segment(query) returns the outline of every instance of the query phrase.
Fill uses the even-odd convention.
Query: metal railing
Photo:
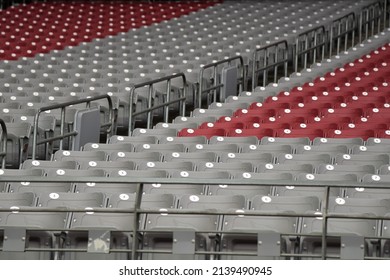
[[[333,21],[330,28],[330,32],[329,39],[330,43],[329,54],[329,58],[331,58],[333,54],[334,45],[336,41],[336,54],[339,55],[342,41],[343,39],[344,46],[344,51],[347,51],[350,42],[351,47],[355,46],[355,34],[357,30],[356,19],[355,13],[350,13]]]
[[[52,143],[53,141],[60,140],[59,148],[63,149],[63,139],[76,136],[78,132],[74,130],[69,132],[65,132],[66,112],[66,108],[69,108],[71,106],[86,103],[86,108],[90,107],[91,102],[98,100],[107,99],[108,105],[108,115],[109,117],[106,123],[101,124],[101,127],[108,127],[105,132],[107,136],[111,136],[115,131],[115,123],[116,119],[112,101],[111,97],[108,95],[98,95],[100,96],[89,97],[73,101],[57,104],[47,106],[39,108],[35,116],[34,121],[33,127],[34,127],[33,133],[32,154],[33,161],[36,157],[37,150],[37,146],[43,144]],[[38,141],[39,117],[44,112],[50,111],[60,109],[60,135],[55,136],[43,139]]]
[[[263,79],[263,87],[265,87],[267,83],[268,79],[268,71],[273,68],[274,78],[274,83],[276,83],[278,78],[278,67],[283,65],[284,69],[284,76],[287,77],[288,73],[288,50],[289,48],[287,40],[282,41],[276,42],[257,49],[253,52],[252,59],[252,91],[254,91],[258,81],[258,73],[262,71]],[[263,58],[263,64],[261,68],[259,58]],[[270,56],[272,54],[273,59],[271,61]],[[279,56],[280,52],[282,54],[281,59]]]
[[[363,42],[361,41],[366,40],[371,36],[374,36],[375,34],[380,33],[382,27],[381,23],[383,19],[383,14],[385,14],[381,1],[379,1],[362,8],[359,15],[359,42]]]
[[[294,186],[311,187],[315,186],[325,188],[323,212],[310,213],[278,212],[266,212],[247,210],[248,211],[224,210],[172,209],[142,209],[141,204],[144,184],[151,184],[155,183],[166,184],[224,185],[281,186],[291,185],[291,181],[287,180],[276,181],[272,180],[238,179],[213,179],[191,178],[149,178],[127,177],[75,177],[71,178],[55,177],[7,176],[0,176],[0,182],[49,182],[56,183],[60,182],[75,183],[100,183],[119,184],[128,183],[137,184],[136,196],[134,206],[129,208],[95,208],[86,210],[85,207],[32,207],[6,208],[0,208],[0,212],[11,212],[15,213],[32,212],[48,212],[57,213],[61,212],[94,213],[114,213],[133,214],[133,229],[129,232],[132,236],[131,249],[111,249],[106,253],[131,253],[131,259],[139,259],[142,253],[154,253],[171,254],[172,250],[141,249],[142,235],[146,233],[172,233],[173,229],[159,230],[147,230],[140,227],[139,221],[141,214],[162,214],[167,215],[171,214],[194,215],[220,215],[257,217],[296,217],[322,219],[322,232],[317,234],[287,233],[279,233],[283,236],[312,237],[321,238],[321,254],[302,254],[298,252],[287,253],[281,252],[280,257],[293,258],[311,258],[326,259],[340,257],[327,254],[327,243],[329,237],[340,237],[340,235],[328,234],[329,219],[340,219],[379,220],[390,220],[390,216],[378,216],[350,213],[346,214],[338,213],[329,213],[328,208],[330,196],[330,188],[334,187],[353,188],[365,188],[390,189],[387,183],[365,183],[357,182],[352,185],[342,182],[294,181]],[[194,255],[213,255],[218,257],[225,255],[257,256],[257,253],[239,251],[235,252],[211,251],[203,250],[194,252]],[[61,253],[66,252],[86,252],[86,249],[66,248],[58,247],[54,248],[25,248],[24,252],[39,251],[44,251]],[[60,228],[26,228],[27,231],[54,231],[63,235],[71,232],[88,231],[88,227],[84,229]],[[197,234],[204,233],[215,235],[228,234],[257,234],[253,230],[236,232],[215,229],[211,231],[196,231]],[[390,238],[381,236],[365,236],[364,239],[385,240]],[[375,257],[367,256],[363,259],[385,259],[382,257]],[[124,232],[120,230],[104,229],[111,232]],[[24,226],[19,224],[18,229]]]
[[[174,104],[179,103],[180,111],[180,115],[184,116],[186,108],[187,88],[187,81],[184,73],[179,73],[133,85],[130,90],[129,99],[129,104],[128,135],[130,136],[134,127],[135,117],[147,113],[147,128],[152,128],[152,113],[156,110],[162,108],[164,109],[164,122],[169,122],[169,109],[170,105]],[[154,97],[153,99],[154,92],[153,85],[162,82],[166,82],[167,84],[165,95],[165,101],[158,104],[154,104]],[[137,111],[136,110],[136,105],[138,101],[138,97],[136,93],[136,89],[144,87],[148,87],[147,108]],[[171,81],[176,78],[180,78],[182,80],[183,88],[179,90],[181,96],[172,100],[171,99],[172,88]]]
[[[390,28],[390,1],[388,0],[384,0],[383,8],[384,12],[383,22],[384,28]]]
[[[199,87],[196,93],[196,98],[195,96],[196,104],[196,108],[202,108],[202,104],[203,94],[207,93],[209,95],[211,91],[213,94],[213,102],[217,102],[217,91],[223,87],[224,87],[224,84],[220,82],[218,77],[219,73],[218,71],[219,66],[224,65],[230,66],[234,61],[238,61],[241,74],[241,77],[237,77],[240,85],[240,91],[245,90],[246,86],[246,79],[244,61],[242,56],[236,56],[205,65],[200,69],[198,84]],[[208,69],[212,69],[212,74],[213,86],[204,89],[204,84],[203,80],[204,76],[204,72]]]
[[[1,132],[1,136],[0,140],[1,146],[0,154],[1,162],[1,168],[4,169],[6,165],[7,146],[8,135],[7,134],[7,128],[5,123],[4,120],[0,119],[0,125],[2,130]]]
[[[308,67],[309,55],[312,59],[311,60],[313,64],[316,62],[319,56],[322,61],[325,56],[325,51],[326,45],[328,41],[327,40],[326,31],[324,26],[319,26],[299,34],[296,40],[295,47],[295,52],[294,57],[295,55],[294,64],[295,72],[298,72],[299,68],[299,60],[303,55],[303,69],[306,69]],[[320,51],[320,55],[316,54]]]

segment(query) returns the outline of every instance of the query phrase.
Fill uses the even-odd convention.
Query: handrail
[[[333,54],[333,44],[334,40],[337,40],[337,45],[336,52],[337,56],[340,52],[341,37],[342,39],[344,36],[344,52],[348,49],[349,34],[351,34],[352,46],[356,45],[355,44],[355,33],[357,29],[355,13],[352,12],[348,14],[333,21],[330,28],[330,35],[329,42],[330,40],[329,57],[331,58]]]
[[[370,26],[371,24],[371,36],[375,36],[375,26],[376,24],[378,29],[377,33],[379,33],[380,32],[383,8],[381,1],[376,1],[378,2],[373,3],[362,8],[360,12],[359,19],[359,42],[362,42],[363,32],[363,26],[365,30],[365,40],[367,40],[369,36],[370,31],[369,33]]]
[[[288,74],[288,50],[289,46],[287,40],[283,40],[259,48],[254,51],[252,55],[252,91],[254,91],[257,84],[257,79],[255,79],[257,73],[263,71],[263,85],[265,88],[267,81],[267,74],[269,69],[274,69],[274,83],[278,82],[277,81],[277,73],[279,65],[284,65],[284,74],[286,78]],[[275,49],[275,54],[274,63],[268,65],[268,60],[269,50],[273,48]],[[264,63],[262,68],[256,68],[257,65],[258,53],[263,52]],[[278,55],[280,49],[285,50],[282,60],[278,61]],[[280,48],[280,46],[284,46],[284,48]]]
[[[291,180],[261,180],[240,178],[226,179],[215,179],[211,178],[207,179],[197,178],[145,178],[125,176],[111,177],[87,176],[75,176],[71,177],[57,176],[50,177],[32,176],[20,176],[0,175],[0,182],[47,182],[54,183],[58,182],[71,183],[71,182],[78,183],[87,183],[91,182],[100,183],[127,183],[142,184],[140,183],[149,184],[157,183],[166,184],[189,184],[212,185],[253,185],[264,186],[268,185],[277,186],[284,186],[293,184]],[[373,183],[361,182],[355,182],[351,185],[344,182],[333,182],[323,181],[310,180],[306,181],[294,181],[293,186],[315,186],[324,187],[330,185],[333,187],[362,188],[366,187],[373,188],[389,188],[389,184],[378,182]]]
[[[0,125],[2,130],[1,137],[0,141],[2,145],[1,148],[0,152],[1,162],[1,168],[4,169],[6,165],[6,161],[7,149],[7,142],[8,138],[7,129],[6,125],[3,119],[0,119]]]
[[[152,122],[152,112],[160,108],[164,108],[164,121],[167,122],[169,121],[169,105],[179,103],[180,109],[180,113],[183,117],[185,115],[187,92],[187,81],[184,73],[177,73],[171,75],[148,81],[141,83],[136,84],[131,86],[129,97],[129,104],[128,135],[130,136],[134,127],[134,117],[141,114],[147,113],[147,128],[151,128]],[[167,101],[156,105],[153,104],[153,85],[165,81],[167,82],[166,97]],[[137,99],[138,99],[135,91],[138,87],[139,88],[145,87],[148,86],[148,106],[145,110],[139,111],[135,111],[136,107]],[[172,100],[170,99],[171,95],[171,80],[177,78],[181,78],[183,83],[183,91],[181,91],[181,95],[179,98]]]
[[[325,53],[325,48],[327,41],[325,32],[325,28],[322,24],[321,26],[316,27],[299,34],[296,39],[295,48],[295,72],[298,72],[299,57],[304,55],[304,59],[303,68],[306,69],[308,61],[308,54],[312,52],[313,58],[313,64],[317,59],[317,49],[321,47],[321,59],[324,59]],[[300,44],[302,41],[304,44],[304,48],[300,51]]]
[[[123,213],[134,214],[133,227],[132,234],[133,236],[131,249],[120,250],[116,249],[110,250],[110,252],[126,252],[132,254],[132,259],[137,259],[139,253],[173,253],[169,250],[164,251],[158,250],[145,250],[138,248],[139,241],[137,237],[139,233],[153,232],[151,230],[141,229],[138,220],[141,214],[161,214],[161,210],[142,209],[141,204],[143,189],[143,184],[153,183],[186,184],[192,184],[203,185],[207,184],[248,185],[265,186],[269,185],[276,186],[282,186],[291,185],[291,181],[287,180],[277,180],[235,179],[215,179],[193,178],[150,178],[128,177],[48,177],[15,176],[0,176],[0,182],[73,182],[118,183],[138,183],[134,207],[120,209],[110,208],[101,208],[87,209],[90,211],[101,213]],[[346,214],[328,213],[328,206],[330,195],[330,188],[334,187],[357,188],[355,187],[378,188],[389,188],[388,184],[384,183],[367,183],[357,182],[352,184],[341,182],[311,181],[294,181],[294,186],[317,186],[326,188],[325,197],[325,207],[323,213],[267,213],[249,210],[238,214],[233,210],[208,210],[186,209],[170,209],[164,210],[164,214],[183,214],[194,215],[198,214],[207,215],[229,215],[262,216],[299,217],[307,217],[322,218],[323,226],[323,230],[321,234],[309,234],[293,233],[294,236],[312,236],[321,237],[322,241],[322,249],[321,254],[305,254],[304,256],[309,257],[325,259],[329,257],[326,252],[326,246],[327,238],[336,235],[328,234],[327,229],[329,219],[343,219],[390,220],[390,216],[370,216],[351,213]],[[42,207],[20,207],[16,212],[85,212],[86,208],[76,207],[60,208]],[[83,249],[48,248],[50,249],[30,248],[26,248],[26,251],[44,251],[63,252],[72,251],[83,252]],[[234,234],[234,231],[213,230],[206,233],[223,234]],[[53,231],[68,232],[86,230],[88,229],[48,229]],[[225,252],[217,252],[199,251],[195,254],[205,254],[226,255]],[[292,253],[283,253],[281,256],[289,257],[302,256],[302,254]],[[15,212],[15,209],[4,208],[0,208],[0,212]],[[386,237],[369,236],[364,238],[386,239]],[[27,229],[30,231],[43,230],[41,229]],[[288,233],[281,233],[281,235],[292,235]],[[246,256],[249,253],[241,253]],[[202,233],[205,231],[200,231],[197,233]],[[246,232],[240,232],[242,235]]]
[[[213,101],[216,102],[216,90],[223,87],[225,85],[218,82],[218,77],[217,68],[219,65],[226,64],[230,65],[234,61],[238,60],[241,67],[241,77],[237,80],[241,81],[241,90],[245,90],[246,86],[245,84],[246,82],[245,72],[244,61],[242,56],[235,56],[205,65],[201,67],[199,75],[198,84],[199,87],[197,92],[197,96],[195,100],[197,99],[196,106],[198,108],[202,108],[202,101],[203,93],[207,93],[214,90]],[[204,71],[209,68],[213,68],[213,75],[214,85],[209,88],[203,89],[203,81]]]
[[[63,139],[69,137],[73,137],[79,133],[76,131],[65,133],[65,118],[66,108],[70,106],[79,104],[86,103],[86,107],[89,107],[91,102],[96,100],[107,99],[109,107],[109,119],[107,123],[101,124],[101,127],[110,127],[105,131],[110,137],[114,132],[115,122],[115,118],[112,100],[110,96],[106,94],[106,95],[91,96],[86,98],[81,99],[47,106],[39,108],[34,118],[34,122],[33,127],[34,127],[33,136],[33,144],[32,157],[33,161],[36,157],[37,146],[43,144],[52,142],[56,140],[60,140],[60,150],[63,146]],[[44,139],[38,142],[38,132],[39,118],[42,113],[48,111],[56,109],[61,109],[60,131],[60,135]]]

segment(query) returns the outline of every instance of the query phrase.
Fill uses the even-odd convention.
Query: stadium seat
[[[319,200],[315,197],[281,197],[257,195],[251,199],[250,209],[243,211],[237,211],[237,215],[226,216],[223,225],[223,229],[225,232],[222,237],[222,252],[234,252],[238,254],[245,254],[242,256],[222,255],[222,259],[263,259],[268,259],[272,258],[281,259],[286,259],[280,255],[294,250],[294,236],[299,229],[299,214],[303,214],[309,210],[315,210],[319,208]],[[266,216],[277,212],[286,213],[285,217]],[[260,216],[245,216],[246,212],[262,215]]]
[[[388,212],[389,204],[389,200],[384,199],[350,198],[337,198],[331,197],[329,203],[328,214],[358,214],[362,216],[374,218],[374,219],[328,218],[327,233],[333,237],[327,237],[326,252],[327,256],[332,258],[351,259],[362,259],[366,256],[375,255],[375,239],[378,235],[378,226],[379,220],[375,219],[375,216],[382,216]],[[303,221],[302,233],[307,234],[312,234],[313,236],[303,238],[301,241],[301,249],[303,253],[312,254],[321,254],[321,246],[320,233],[322,230],[323,222],[321,217],[315,218],[304,218]],[[340,246],[342,242],[345,246]]]

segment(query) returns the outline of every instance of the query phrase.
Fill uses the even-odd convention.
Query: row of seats
[[[227,108],[203,110],[204,115],[220,115],[216,111],[221,110],[221,115],[217,121],[200,124],[196,129],[191,128],[183,129],[177,134],[181,136],[203,136],[210,137],[214,135],[236,137],[242,136],[273,137],[308,137],[312,139],[317,137],[340,138],[348,138],[361,137],[365,140],[371,137],[382,138],[388,138],[389,134],[387,119],[389,105],[386,99],[389,91],[387,74],[390,68],[390,50],[389,45],[385,45],[365,56],[341,67],[301,86],[297,86],[288,91],[281,92],[275,96],[266,98],[261,102],[254,102],[244,109],[244,103],[235,110],[231,110],[231,115],[222,115],[229,112]]]
[[[120,142],[107,144],[92,143],[85,145],[83,151],[56,151],[51,161],[25,160],[21,170],[4,170],[2,175],[9,176],[18,174],[27,176],[106,177],[140,177],[153,178],[157,181],[162,178],[202,178],[226,180],[232,179],[265,180],[272,182],[287,181],[289,185],[304,182],[317,182],[324,181],[332,183],[340,181],[356,184],[360,182],[373,184],[387,182],[388,178],[390,161],[387,151],[389,147],[387,141],[375,138],[364,144],[363,139],[316,139],[312,146],[307,138],[264,138],[260,144],[256,138],[239,138],[242,142],[235,142],[236,138],[213,137],[213,143],[207,143],[205,138],[196,139],[167,137],[171,142],[156,144],[156,137],[131,137],[113,136]],[[29,183],[3,183],[3,192],[22,192],[28,190],[36,192],[47,192],[53,185]],[[94,192],[97,188],[96,184],[67,184],[56,184],[58,191]],[[181,186],[165,189],[158,186],[148,186],[147,192],[168,192],[184,188],[181,192],[209,193],[202,187]],[[124,184],[112,186],[108,184],[98,184],[100,191],[109,193],[115,191],[136,192],[136,184]],[[126,142],[127,139],[142,143]]]
[[[33,57],[39,53],[48,53],[53,50],[60,50],[69,46],[76,46],[83,42],[89,42],[97,38],[103,38],[126,32],[131,29],[139,28],[176,18],[218,3],[214,1],[204,1],[195,3],[190,1],[183,1],[179,3],[162,2],[157,4],[131,2],[127,3],[93,3],[86,1],[72,3],[56,2],[45,3],[37,2],[25,5],[12,6],[4,10],[0,10],[1,25],[0,30],[4,43],[0,50],[0,60],[16,60],[22,57]]]
[[[188,119],[197,121],[190,129],[187,120],[179,118],[172,124],[161,124],[158,128],[146,130],[136,129],[131,137],[116,136],[109,139],[107,144],[93,143],[85,145],[83,151],[56,151],[52,161],[26,160],[19,170],[1,170],[2,176],[23,176],[23,182],[9,182],[2,185],[4,200],[0,196],[1,206],[7,210],[0,220],[3,230],[1,258],[82,259],[100,258],[105,259],[132,259],[131,253],[116,253],[115,249],[131,250],[134,241],[137,249],[166,251],[174,254],[142,252],[138,257],[143,259],[190,258],[222,259],[239,258],[241,252],[244,258],[284,258],[281,254],[296,253],[305,254],[305,258],[320,258],[323,217],[326,207],[331,214],[359,214],[371,219],[328,219],[328,232],[336,237],[327,242],[328,257],[344,258],[387,257],[389,241],[375,242],[381,237],[388,238],[387,221],[382,219],[390,210],[387,189],[378,188],[390,180],[388,173],[390,163],[387,151],[387,139],[376,138],[377,134],[339,139],[310,137],[306,134],[296,138],[254,137],[218,137],[214,131],[206,137],[178,137],[182,131],[201,129],[208,130],[236,118],[244,117],[245,113],[236,117],[232,114],[253,105],[254,109],[264,110],[268,103],[278,103],[275,109],[300,109],[299,104],[317,106],[315,99],[283,102],[289,106],[278,108],[279,100],[265,99],[270,92],[259,88],[252,92],[252,96],[237,96],[242,101],[245,97],[248,104],[238,102],[232,96],[231,101],[207,110],[199,109]],[[308,21],[329,22],[332,12],[338,16],[356,7],[356,12],[365,2],[360,2],[355,6],[346,1],[333,6],[324,2],[315,2],[309,7],[306,1],[295,3],[281,1],[260,8],[266,13],[264,27],[268,26],[269,19],[285,13],[287,23],[291,12],[288,7],[297,8],[296,18],[313,8],[317,11]],[[123,213],[133,209],[137,184],[81,183],[45,182],[62,177],[67,179],[76,177],[140,178],[155,179],[157,183],[144,185],[141,207],[155,210],[140,217],[138,239],[134,238],[134,214]],[[242,3],[224,3],[220,12],[214,13],[213,8],[205,9],[203,16],[210,10],[220,24],[219,15],[232,14],[232,24],[241,27],[230,34],[239,34],[243,25],[245,30],[251,29],[237,9]],[[26,253],[6,252],[12,242],[23,252],[26,244],[7,236],[20,236],[13,231],[17,226],[28,230],[24,236],[30,251]],[[206,185],[158,184],[159,179],[208,180]],[[329,206],[323,202],[325,189],[315,185],[324,181],[332,185],[344,184],[331,189]],[[358,248],[364,248],[357,256],[350,252],[350,235],[367,238],[359,241]],[[356,101],[351,96],[324,102],[341,103],[337,106],[323,108],[336,110]],[[5,81],[12,62],[6,62],[4,80],[8,85],[4,99],[15,91],[12,82]],[[36,213],[24,213],[21,207],[31,207],[35,210],[53,207],[60,211]],[[191,16],[200,17],[195,22],[203,23],[200,12],[172,21],[184,25]],[[64,253],[33,252],[35,248],[48,249],[59,248],[70,249]],[[246,2],[243,10],[248,14],[264,3]],[[254,119],[240,122],[261,128],[266,122]],[[284,112],[289,125],[281,128],[293,130],[290,113]],[[207,210],[207,215],[184,214],[186,210],[192,211]],[[49,61],[62,61],[54,53],[37,57],[50,57]],[[269,186],[251,186],[254,180],[269,182]],[[298,79],[301,84],[297,86],[295,96],[303,95],[297,87],[311,88]],[[358,125],[358,118],[349,117],[344,123]],[[29,182],[26,177],[42,178],[43,183]],[[107,40],[121,46],[122,37]],[[381,63],[370,66],[374,75],[374,68],[388,67]],[[70,57],[82,50],[82,46],[73,48]],[[234,186],[234,179],[242,179],[243,185]],[[377,183],[378,189],[362,187],[362,183],[373,186]],[[379,98],[370,102],[380,104],[387,99]],[[310,126],[310,121],[300,121],[296,124]],[[275,25],[275,35],[290,30],[290,26],[279,33]],[[328,85],[324,91],[332,92],[334,85]],[[363,118],[372,119],[371,115],[360,116],[360,124]],[[297,25],[308,26],[302,18]],[[292,88],[293,77],[285,83]],[[49,230],[62,231],[60,237]],[[249,14],[251,24],[257,16]],[[103,53],[111,50],[99,45]],[[386,80],[376,79],[384,87]],[[176,34],[183,34],[185,28],[179,29]],[[266,250],[257,244],[268,244]],[[225,185],[212,182],[233,182]],[[194,245],[183,247],[181,242]],[[160,28],[158,23],[149,28]],[[179,213],[166,213],[170,209]],[[246,130],[244,126],[233,129]],[[220,211],[231,211],[229,215]],[[275,213],[284,214],[276,218]],[[344,58],[351,60],[347,53]]]
[[[94,95],[98,92],[107,93],[119,99],[121,113],[118,119],[119,127],[127,127],[128,112],[129,100],[128,94],[131,85],[177,72],[184,72],[189,83],[198,83],[200,66],[239,54],[245,56],[245,67],[249,67],[252,51],[256,48],[283,39],[288,39],[293,43],[297,34],[313,27],[308,21],[326,25],[335,17],[342,16],[351,11],[357,12],[368,3],[364,1],[335,1],[331,3],[305,1],[294,3],[287,1],[273,2],[267,1],[259,3],[254,1],[243,1],[238,3],[227,1],[222,3],[208,2],[203,4],[197,3],[196,11],[187,15],[140,28],[134,28],[116,35],[98,39],[60,50],[40,54],[32,58],[25,57],[14,61],[1,61],[0,80],[4,86],[0,87],[1,94],[16,98],[19,94],[47,96],[51,99],[63,101],[79,97]],[[139,89],[138,96],[137,111],[144,109],[148,99],[148,93]],[[165,97],[165,91],[157,86],[154,102],[161,102]],[[187,102],[194,105],[194,93],[189,90]],[[122,8],[112,5],[114,11],[122,9],[124,14],[127,6]],[[184,15],[192,3],[184,3]],[[141,115],[136,117],[138,121],[145,121],[145,116]],[[317,11],[310,15],[306,15],[308,10]],[[19,8],[28,10],[29,5]],[[258,25],[267,32],[259,31]],[[278,17],[284,20],[273,21]],[[174,83],[177,88],[183,85]],[[53,16],[56,14],[49,9]]]
[[[320,182],[331,184],[341,182],[345,185],[355,186],[363,184],[385,184],[390,180],[389,173],[389,164],[379,165],[385,162],[384,157],[380,158],[382,162],[377,161],[378,167],[365,161],[361,157],[345,164],[337,165],[318,163],[306,163],[302,161],[291,163],[283,163],[279,164],[265,163],[254,165],[247,162],[243,163],[218,163],[202,162],[196,166],[190,161],[172,163],[150,162],[142,162],[138,168],[133,161],[119,162],[103,162],[89,161],[86,167],[77,168],[77,162],[71,161],[64,163],[53,163],[51,168],[44,162],[34,162],[35,166],[29,168],[28,162],[25,166],[26,170],[19,170],[20,176],[32,176],[32,178],[45,180],[55,177],[59,178],[77,177],[83,178],[94,177],[101,177],[117,178],[121,177],[134,178],[145,177],[157,182],[162,179],[171,178],[193,179],[198,178],[227,181],[234,179],[241,179],[239,187],[233,184],[214,184],[210,183],[205,185],[188,184],[182,183],[178,185],[167,183],[146,184],[143,189],[143,193],[192,194],[223,195],[232,194],[240,194],[249,197],[260,193],[265,194],[299,196],[306,194],[317,196],[322,200],[324,196],[324,189],[314,186]],[[60,192],[72,192],[81,193],[97,191],[108,194],[119,192],[128,193],[136,193],[138,184],[132,183],[120,183],[116,184],[104,183],[46,183],[24,182],[10,182],[2,184],[2,192],[18,193],[23,192],[32,192],[39,194],[55,191]],[[335,196],[350,197],[387,197],[390,193],[387,189],[378,189],[362,188],[350,189],[341,187],[330,190]],[[251,186],[245,186],[245,181],[251,184],[252,180],[264,180],[270,184],[280,184],[281,181],[289,185],[289,187]],[[4,169],[2,176],[11,176],[16,175]],[[312,188],[298,186],[303,183],[309,186],[312,182]],[[297,184],[296,188],[290,186]]]
[[[140,233],[139,247],[143,250],[142,259],[180,258],[189,259],[195,258],[194,252],[203,253],[195,257],[199,259],[232,259],[241,258],[240,254],[244,254],[243,258],[286,258],[280,254],[302,253],[313,258],[322,257],[318,253],[321,248],[322,214],[323,209],[317,197],[307,196],[296,197],[257,195],[248,200],[242,195],[224,196],[183,195],[179,199],[172,195],[143,195],[140,209],[157,211],[157,213],[142,214],[139,221]],[[0,194],[0,200],[13,210],[9,213],[2,213],[1,223],[8,226],[19,225],[22,217],[27,230],[38,227],[43,230],[29,232],[28,239],[29,249],[39,248],[48,250],[58,245],[71,251],[56,255],[43,251],[31,251],[27,253],[1,252],[1,258],[5,259],[24,254],[24,258],[45,259],[88,259],[92,258],[127,259],[131,258],[130,253],[110,252],[110,250],[120,249],[130,251],[132,248],[134,224],[134,214],[126,213],[104,213],[104,209],[130,210],[134,208],[135,196],[131,194],[114,194],[107,199],[102,193],[75,194],[63,193],[52,193],[35,197],[30,192],[21,194]],[[354,246],[341,246],[340,236],[361,235],[368,237],[363,243],[363,255],[382,257],[388,254],[388,242],[374,242],[377,237],[389,237],[387,230],[388,222],[379,219],[390,212],[390,199],[368,199],[329,197],[328,214],[364,213],[374,218],[365,220],[329,218],[328,232],[334,236],[333,240],[327,244],[327,251],[330,258],[340,253],[350,257]],[[17,210],[31,208],[64,207],[74,211],[69,213],[24,213]],[[175,231],[178,227],[185,233],[175,242],[181,245],[194,237],[196,241],[192,247],[179,248],[174,245]],[[96,238],[84,229],[92,226],[103,235],[110,233],[109,241]],[[59,239],[49,233],[49,229],[62,229],[64,235]],[[258,243],[269,239],[276,241],[265,248],[257,246]],[[181,211],[215,211],[215,215],[207,215],[201,212],[189,214]],[[267,216],[280,210],[286,217]],[[254,227],[260,234],[248,234]],[[171,210],[178,210],[174,213],[167,214]],[[274,234],[265,234],[271,229]],[[7,245],[8,240],[3,242],[3,246]],[[96,252],[92,255],[87,253],[89,251]],[[151,253],[147,250],[158,250]],[[238,255],[228,255],[233,252]],[[11,237],[11,241],[18,243]],[[215,256],[215,252],[221,253]]]

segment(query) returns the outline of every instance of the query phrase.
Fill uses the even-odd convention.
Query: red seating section
[[[133,28],[137,28],[181,16],[210,6],[221,1],[182,1],[151,3],[138,1],[132,2],[100,2],[94,3],[86,1],[68,2],[36,3],[25,5],[13,6],[4,10],[0,10],[0,36],[1,40],[0,51],[0,60],[16,60],[21,57],[32,57],[39,53],[46,53],[52,50],[60,50],[67,46],[74,46],[84,42],[88,42],[96,38],[101,38],[127,31]]]
[[[300,87],[296,87],[287,92],[281,92],[277,96],[269,97],[262,103],[251,104],[247,109],[239,109],[230,117],[222,117],[214,124],[202,125],[201,129],[192,130],[192,133],[180,132],[181,136],[202,135],[209,137],[212,129],[218,129],[218,135],[231,136],[256,136],[260,138],[264,136],[281,137],[308,137],[312,139],[317,137],[340,138],[349,138],[360,137],[364,139],[371,137],[390,138],[390,43],[355,61],[324,76],[316,79],[311,83],[307,83]]]

